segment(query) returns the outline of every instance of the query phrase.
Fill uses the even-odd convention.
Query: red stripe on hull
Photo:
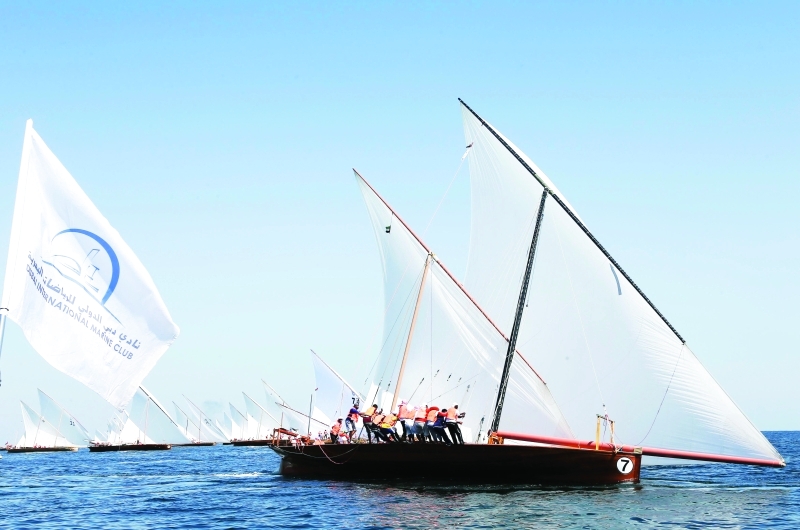
[[[626,453],[641,452],[642,455],[681,459],[763,466],[772,467],[785,467],[785,462],[777,460],[760,459],[675,450],[628,446],[615,446],[609,443],[600,443],[598,448],[602,451],[621,451]],[[588,450],[595,450],[595,441],[584,442],[577,440],[499,431],[497,435],[503,438],[515,440]]]

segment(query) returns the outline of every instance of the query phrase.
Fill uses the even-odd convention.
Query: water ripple
[[[789,463],[783,470],[726,465],[688,465],[650,466],[643,468],[641,484],[596,488],[473,486],[421,483],[362,484],[285,479],[276,474],[279,458],[268,448],[238,448],[229,446],[184,448],[162,453],[95,453],[6,454],[0,462],[0,528],[201,528],[237,529],[263,527],[310,529],[329,528],[432,528],[455,527],[484,528],[755,528],[800,529],[800,469],[793,463],[800,452],[800,432],[767,433]]]

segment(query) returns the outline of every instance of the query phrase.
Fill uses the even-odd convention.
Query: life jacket
[[[438,407],[432,407],[428,409],[428,410],[426,418],[428,422],[434,422],[436,419],[438,412]]]
[[[426,410],[423,408],[419,407],[414,410],[416,411],[415,412],[414,417],[415,421],[424,422],[426,417]]]
[[[386,416],[381,414],[376,414],[376,415],[372,417],[372,421],[375,425],[376,424],[380,425],[383,421]]]
[[[385,416],[385,418],[382,423],[380,423],[379,427],[386,429],[392,428],[395,424],[397,420],[397,417],[392,414],[390,414]]]
[[[458,411],[456,408],[452,407],[447,410],[446,417],[448,421],[456,420],[457,419]]]
[[[331,433],[335,435],[338,435],[341,429],[341,424],[337,422],[337,423],[333,425],[331,429]]]
[[[370,407],[363,413],[364,419],[364,423],[369,423],[372,421],[372,417],[376,412],[376,408],[374,407]]]
[[[406,405],[400,405],[398,409],[398,413],[397,415],[399,419],[404,419],[407,417],[408,411]]]

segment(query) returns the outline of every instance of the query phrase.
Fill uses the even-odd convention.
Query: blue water
[[[788,461],[784,470],[725,465],[659,466],[644,467],[641,484],[604,488],[506,488],[362,484],[282,479],[276,472],[279,460],[269,448],[236,448],[229,446],[202,448],[176,448],[167,452],[99,453],[4,454],[0,464],[0,528],[316,528],[437,528],[452,527],[483,528],[800,528],[800,432],[777,432],[766,434]]]

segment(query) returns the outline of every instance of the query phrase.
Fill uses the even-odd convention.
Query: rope
[[[654,418],[647,432],[640,442],[635,445],[640,446],[649,435],[658,417],[672,383],[675,374],[679,363],[682,356],[682,353],[685,347],[685,343],[682,343],[678,358],[676,361],[671,377],[661,401],[658,408]]]

